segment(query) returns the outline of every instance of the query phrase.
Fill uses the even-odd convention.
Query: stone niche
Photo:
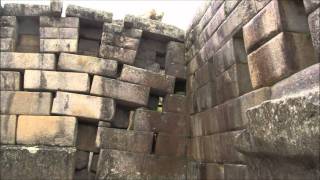
[[[90,20],[80,18],[79,38],[78,50],[78,54],[93,56],[98,56],[100,47],[101,38],[102,36],[103,22],[101,22]]]
[[[39,23],[39,17],[27,16],[17,16],[17,44],[16,51],[21,52],[39,52],[40,46],[40,42]]]

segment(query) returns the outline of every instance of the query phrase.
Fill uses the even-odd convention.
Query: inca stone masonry
[[[316,180],[320,177],[319,153],[320,139],[319,61],[320,55],[320,0],[218,0],[204,1],[186,32],[171,25],[164,24],[159,20],[128,15],[122,20],[114,20],[112,13],[70,5],[66,9],[66,17],[61,17],[63,5],[61,1],[54,0],[48,5],[5,4],[0,9],[1,40],[0,79],[1,100],[0,115],[0,180],[68,180],[119,179],[226,180]]]

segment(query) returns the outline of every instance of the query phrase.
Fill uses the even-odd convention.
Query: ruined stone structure
[[[50,6],[40,5],[5,4],[0,10],[1,15],[0,82],[1,97],[0,118],[0,179],[148,179],[181,179],[258,180],[262,179],[299,180],[304,179],[317,180],[320,175],[319,166],[320,104],[319,98],[320,16],[320,0],[213,0],[204,2],[186,32],[157,20],[128,15],[122,20],[114,20],[111,13],[71,5],[66,8],[66,17],[61,17],[63,3],[59,1],[52,1]]]

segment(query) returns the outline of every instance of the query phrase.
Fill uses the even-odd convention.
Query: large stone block
[[[128,130],[116,129],[102,127],[98,127],[100,128],[100,148],[103,149],[113,149],[123,151],[133,152],[138,153],[142,153],[146,154],[151,153],[153,140],[153,133],[149,132],[141,132]]]
[[[58,91],[54,99],[52,108],[51,113],[63,115],[67,115],[79,117],[86,118],[91,121],[97,122],[98,120],[109,121],[113,118],[115,110],[115,103],[113,99],[93,96],[79,94],[63,92]]]
[[[96,142],[96,138],[98,133],[98,127],[94,124],[81,123],[83,122],[79,123],[78,124],[77,135],[77,139],[76,146],[78,150],[89,152],[99,152],[99,149],[95,142]]]
[[[1,16],[0,19],[0,23],[1,27],[16,27],[17,25],[17,18],[14,16]]]
[[[88,152],[83,151],[79,150],[76,151],[75,169],[78,170],[84,169],[88,167],[89,161],[89,157],[90,153]]]
[[[127,129],[129,125],[130,111],[130,110],[121,106],[117,106],[115,114],[112,120],[111,121],[111,126],[114,128]]]
[[[79,18],[73,17],[61,17],[57,18],[57,17],[44,16],[40,16],[40,27],[47,27],[64,28],[79,28]]]
[[[14,27],[0,27],[0,38],[16,38],[16,28]]]
[[[113,98],[119,101],[119,103],[123,104],[127,106],[146,106],[148,103],[149,93],[150,89],[151,88],[140,85],[125,82],[113,79],[110,79],[99,76],[94,76],[94,77],[90,93],[93,94],[105,96]]]
[[[320,61],[320,22],[319,24],[320,18],[320,6],[319,8],[314,11],[314,12],[310,14],[308,18],[309,26],[310,31],[313,43],[314,49],[315,49],[316,59],[319,63]]]
[[[76,141],[77,129],[77,122],[76,118],[72,117],[56,116],[19,116],[18,119],[17,125],[16,138],[17,144],[28,145],[37,145],[58,146],[75,146]]]
[[[185,80],[187,75],[187,67],[183,65],[179,64],[171,64],[170,66],[165,68],[165,74],[168,75],[175,77],[177,79],[181,80]]]
[[[217,90],[216,87],[216,83],[210,82],[206,84],[198,89],[195,94],[195,99],[197,106],[197,111],[200,112],[207,109],[217,105],[217,98],[216,94]]]
[[[91,20],[89,21],[106,22],[111,23],[112,21],[113,14],[112,13],[98,10],[91,9],[73,5],[69,5],[66,10],[66,16],[69,17],[78,17],[82,19]]]
[[[15,114],[36,115],[49,115],[52,101],[52,97],[51,93],[41,92],[33,92],[13,91],[1,91],[0,98],[1,96],[1,114]]]
[[[3,15],[8,16],[43,16],[50,15],[50,7],[46,5],[37,5],[25,4],[7,3],[9,4],[5,4],[4,7]]]
[[[200,87],[206,84],[211,81],[214,82],[216,77],[214,76],[215,72],[213,68],[213,64],[212,61],[209,61],[205,63],[195,72],[195,79],[197,83],[197,86]]]
[[[301,0],[299,4],[298,1],[284,0],[273,0],[254,17],[249,23],[244,26],[243,31],[245,46],[248,53],[252,52],[255,49],[260,46],[274,36],[281,32],[290,32],[305,33],[309,32],[307,21],[307,16],[304,11],[304,9]]]
[[[307,35],[298,33],[281,33],[255,51],[251,53],[248,57],[248,62],[251,80],[253,88],[257,88],[274,84],[276,82],[281,80],[295,72],[306,67],[316,63],[314,56],[314,52],[313,48],[311,44],[311,39]]]
[[[164,134],[160,133],[157,136],[157,137],[155,145],[155,155],[171,156],[176,157],[184,157],[186,156],[187,148],[187,138],[184,136],[180,136],[168,134]]]
[[[26,70],[24,76],[24,89],[39,90],[43,90],[56,91],[58,90],[76,92],[84,92],[88,93],[90,88],[90,82],[89,75],[85,73],[62,72],[50,71],[28,70]]]
[[[163,103],[163,112],[170,112],[183,113],[187,113],[187,97],[183,95],[173,94],[169,94],[164,98]]]
[[[60,17],[62,13],[63,7],[63,2],[60,0],[51,0],[50,3],[50,10],[52,15],[55,16]]]
[[[100,41],[86,39],[80,38],[79,41],[78,50],[78,54],[90,56],[98,57],[100,45]]]
[[[235,164],[225,164],[224,167],[224,171],[225,177],[224,175],[224,180],[249,180],[249,177],[247,165]]]
[[[129,29],[125,28],[121,25],[113,23],[112,24],[108,23],[104,23],[103,30],[103,32],[108,32],[114,34],[121,34],[125,36],[127,36],[133,38],[140,39],[142,35],[142,30],[138,29],[130,28]]]
[[[184,58],[185,50],[184,44],[179,42],[170,41],[167,45],[167,50],[165,59],[166,65],[166,67],[168,67],[172,64],[180,64],[185,65],[186,63]]]
[[[129,49],[137,51],[137,50],[139,46],[140,40],[138,39],[129,37],[122,34],[117,33],[103,32],[102,35],[101,40],[101,44],[106,44],[110,45],[127,49]]]
[[[0,59],[1,59],[0,66],[1,69],[16,69],[20,70],[25,69],[30,69],[49,70],[54,70],[55,68],[56,63],[56,59],[54,54],[33,53],[28,53],[8,52],[1,52]]]
[[[40,52],[63,52],[76,53],[78,49],[78,39],[40,39]]]
[[[200,165],[201,178],[209,180],[214,179],[220,180],[224,180],[225,175],[224,170],[224,165],[213,163],[204,163]]]
[[[82,25],[79,31],[79,35],[81,38],[88,39],[96,41],[100,41],[101,40],[102,32],[102,28],[93,27],[87,26]],[[99,43],[100,45],[100,42]]]
[[[12,91],[20,90],[20,74],[19,72],[7,71],[0,71],[0,90],[8,90],[6,91],[14,90]]]
[[[130,49],[120,48],[122,47],[117,47],[105,44],[101,44],[99,53],[100,57],[113,59],[125,64],[134,64],[135,59],[136,55],[136,51]]]
[[[320,64],[318,63],[316,64],[311,66],[303,70],[298,72],[287,78],[275,84],[271,89],[272,93],[272,97],[270,98],[275,99],[280,98],[286,96],[290,96],[302,93],[302,92],[307,91],[313,89],[319,89],[320,75]]]
[[[29,179],[46,179],[50,176],[50,179],[60,179],[73,180],[73,176],[75,167],[75,156],[76,148],[68,148],[46,147],[37,147],[33,146],[29,147],[25,146],[0,146],[0,167],[1,179],[26,179],[26,177]]]
[[[16,142],[16,134],[17,116],[15,115],[0,115],[0,144],[15,144]]]
[[[10,52],[15,51],[16,47],[16,40],[13,38],[0,38],[0,51],[3,52]]]
[[[310,13],[315,9],[320,6],[320,2],[317,0],[304,0],[303,3],[304,1],[304,6],[306,10],[306,12],[309,14]]]
[[[48,27],[40,27],[40,38],[45,39],[78,39],[78,28],[66,28]]]

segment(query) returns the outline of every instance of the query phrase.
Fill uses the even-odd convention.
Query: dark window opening
[[[17,45],[16,50],[19,52],[39,52],[40,48],[40,44],[39,21],[39,17],[17,17],[18,25],[17,30],[18,28],[17,35]]]
[[[98,22],[94,22],[87,20],[81,19],[80,22],[79,35],[78,54],[92,56],[98,56],[100,47],[102,33],[102,29],[103,23]]]

